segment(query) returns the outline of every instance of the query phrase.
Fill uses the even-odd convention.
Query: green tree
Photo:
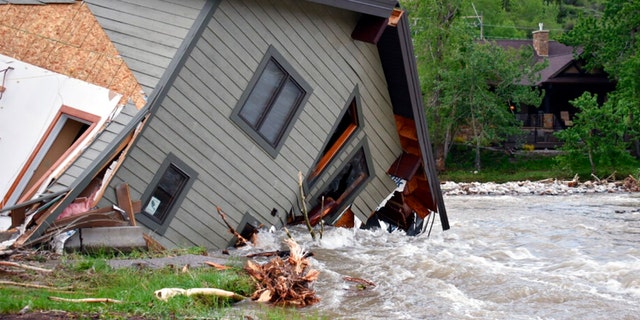
[[[465,125],[470,128],[472,145],[475,149],[475,166],[477,170],[481,170],[481,148],[489,145],[502,143],[510,136],[520,133],[522,124],[516,119],[511,106],[517,107],[522,104],[533,105],[540,105],[541,97],[539,90],[521,83],[531,83],[541,65],[533,64],[533,53],[529,50],[506,50],[494,44],[487,42],[472,42],[460,50],[458,55],[449,57],[453,61],[448,65],[449,69],[444,72],[439,87],[443,95],[442,103],[458,111],[459,125]]]
[[[463,4],[463,0],[426,0],[405,2],[405,7],[416,20],[414,28],[414,44],[422,86],[426,111],[438,170],[445,170],[445,162],[454,138],[463,127],[471,127],[473,134],[473,144],[477,151],[476,167],[480,168],[479,150],[482,146],[503,141],[508,135],[519,129],[520,125],[515,119],[509,108],[510,103],[516,106],[520,103],[539,105],[540,93],[521,83],[526,83],[525,78],[530,78],[539,68],[533,64],[531,49],[528,54],[518,51],[505,51],[494,45],[476,42],[477,31],[464,18],[459,16],[459,8]]]
[[[640,143],[638,143],[638,134],[640,130],[640,71],[640,46],[638,39],[640,28],[640,0],[610,0],[606,3],[602,17],[591,16],[580,19],[573,30],[566,34],[561,40],[569,45],[583,49],[580,56],[588,62],[587,68],[603,68],[617,84],[614,92],[608,96],[607,102],[611,106],[605,109],[620,115],[624,115],[624,119],[620,120],[624,127],[625,134],[634,142],[636,156],[640,155]]]
[[[538,0],[503,1],[495,0],[466,0],[461,6],[461,16],[465,18],[466,22],[476,28],[478,35],[480,30],[479,21],[475,18],[471,18],[477,15],[482,16],[484,38],[493,40],[500,39],[526,39],[531,37],[531,32],[538,29],[538,24],[543,23],[546,29],[551,31],[550,35],[553,39],[562,29],[556,18],[559,14],[560,5],[553,3],[548,3]]]
[[[413,34],[415,52],[429,126],[431,139],[434,144],[435,159],[438,170],[445,170],[445,160],[450,148],[452,139],[456,132],[460,114],[453,104],[442,104],[442,90],[440,84],[442,78],[449,68],[445,66],[450,61],[449,57],[456,53],[461,44],[473,40],[458,29],[463,26],[454,23],[459,12],[459,7],[462,0],[415,0],[413,1],[405,1],[403,5],[415,22],[413,27],[414,35]]]
[[[558,157],[561,164],[569,169],[577,169],[581,161],[587,158],[589,162],[592,174],[596,174],[597,168],[601,166],[614,166],[625,163],[632,159],[627,151],[628,144],[623,140],[627,125],[627,114],[624,109],[616,108],[612,102],[605,102],[602,106],[598,105],[597,96],[586,92],[571,103],[581,111],[575,115],[573,121],[573,126],[555,134],[564,142],[562,149],[566,152]]]

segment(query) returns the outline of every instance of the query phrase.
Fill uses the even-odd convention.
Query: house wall
[[[21,171],[49,128],[55,124],[56,118],[63,105],[85,113],[97,116],[99,120],[92,132],[88,133],[83,145],[93,138],[108,118],[115,114],[121,95],[107,89],[35,66],[4,55],[0,55],[0,70],[4,70],[9,67],[14,68],[0,74],[0,80],[6,89],[1,93],[0,106],[0,153],[2,157],[0,169],[0,199],[4,198]],[[72,159],[79,151],[78,149],[67,155],[67,159]]]
[[[268,226],[280,224],[278,218],[269,215],[274,207],[281,219],[292,208],[298,196],[297,174],[299,170],[305,174],[309,172],[354,88],[358,85],[365,127],[352,139],[315,185],[320,186],[330,178],[364,137],[373,158],[371,172],[374,176],[354,201],[353,209],[362,220],[396,187],[385,172],[401,152],[388,92],[376,45],[351,40],[350,35],[359,18],[358,14],[313,3],[289,0],[234,0],[222,2],[164,99],[112,182],[113,187],[122,182],[129,182],[133,198],[140,198],[168,153],[173,153],[199,174],[163,237],[157,237],[162,244],[169,247],[196,245],[221,248],[232,238],[215,210],[218,205],[227,214],[230,224],[235,227],[247,212]],[[314,90],[275,160],[229,119],[270,44],[276,48]],[[105,194],[105,199],[115,203],[113,194]]]
[[[175,54],[182,41],[200,12],[206,0],[181,0],[177,1],[139,0],[86,0],[85,2],[114,45],[120,55],[127,63],[146,94],[150,95]]]

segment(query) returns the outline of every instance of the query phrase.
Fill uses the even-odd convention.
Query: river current
[[[293,236],[315,255],[311,265],[322,272],[314,287],[321,299],[317,305],[299,310],[304,314],[317,315],[334,319],[640,319],[640,194],[615,193],[548,196],[444,196],[452,229],[443,232],[437,218],[430,235],[410,237],[398,232],[339,229],[326,229],[321,240],[312,241],[304,229],[292,230]],[[283,234],[261,235],[262,249],[277,249]],[[361,290],[353,283],[343,279],[348,276],[365,279],[377,285],[371,289]]]

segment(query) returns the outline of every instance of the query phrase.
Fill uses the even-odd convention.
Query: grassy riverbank
[[[254,290],[254,282],[244,270],[241,262],[229,262],[230,269],[221,271],[211,267],[187,268],[181,265],[168,265],[159,269],[137,266],[115,269],[110,267],[106,261],[117,257],[104,255],[92,256],[73,254],[56,257],[49,254],[32,253],[25,260],[18,262],[22,265],[38,266],[51,271],[26,269],[21,267],[0,269],[0,319],[21,319],[19,315],[21,309],[27,315],[36,315],[40,319],[165,319],[170,318],[243,319],[247,316],[262,319],[309,319],[298,314],[295,310],[256,305],[248,315],[240,308],[232,307],[234,301],[210,296],[176,296],[166,301],[157,300],[153,292],[163,288],[216,288],[234,292],[244,296],[250,296]],[[101,302],[73,302],[51,300],[56,298],[71,299],[100,298],[113,300]],[[166,252],[166,256],[190,253],[189,252]],[[143,253],[135,253],[135,258],[145,257]]]
[[[558,160],[558,153],[551,151],[520,151],[510,155],[502,151],[482,150],[482,168],[478,172],[474,166],[474,154],[472,149],[461,146],[455,146],[452,150],[447,160],[447,171],[439,173],[440,181],[473,182],[494,182],[499,183],[511,181],[534,181],[548,179],[571,180],[577,173],[581,180],[593,180],[588,162],[579,163],[572,169],[567,169]],[[608,177],[615,172],[615,179],[623,179],[631,174],[637,178],[640,171],[640,161],[635,161],[621,166],[605,166],[598,168],[597,177],[603,179]]]

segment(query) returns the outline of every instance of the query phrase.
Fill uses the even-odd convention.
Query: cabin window
[[[371,176],[372,166],[370,162],[370,153],[366,144],[366,140],[363,140],[338,172],[322,190],[324,190],[316,197],[317,203],[321,202],[322,196],[327,201],[335,200],[335,208],[338,209],[342,208],[347,204],[351,202],[357,193],[365,184]]]
[[[180,160],[174,154],[169,154],[154,177],[143,197],[142,215],[138,219],[142,223],[161,235],[165,232],[170,222],[175,215],[179,207],[189,188],[197,177],[197,173]]]
[[[271,46],[259,66],[243,95],[240,99],[232,114],[232,119],[253,139],[271,155],[275,158],[294,122],[311,92],[311,88],[275,48]]]
[[[347,103],[338,121],[331,132],[333,132],[326,143],[315,166],[309,175],[308,180],[311,185],[317,180],[316,179],[336,156],[346,143],[355,133],[361,126],[362,121],[360,117],[361,113],[359,108],[360,108],[358,89],[357,86],[347,101]]]

